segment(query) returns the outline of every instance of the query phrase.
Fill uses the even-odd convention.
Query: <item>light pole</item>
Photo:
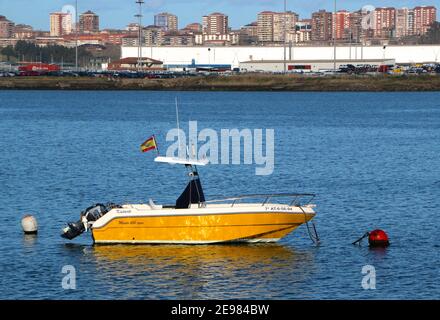
[[[351,62],[352,58],[352,42],[353,36],[352,31],[350,28],[350,32],[349,47],[349,59]]]
[[[142,67],[142,16],[143,18],[142,11],[142,5],[144,4],[144,0],[137,0],[136,3],[139,4],[139,12],[135,17],[139,18],[138,27],[138,71],[141,71]]]
[[[78,0],[75,0],[75,70],[77,73],[78,69]]]
[[[283,68],[285,74],[287,72],[286,55],[287,57],[286,50],[286,33],[287,35],[286,28],[287,8],[287,0],[284,0],[284,17],[283,21],[284,27],[284,34],[283,38],[284,46],[284,59]]]
[[[336,43],[336,27],[337,18],[336,14],[337,8],[337,0],[334,0],[334,16],[333,21],[334,19],[333,28],[333,37],[334,55],[334,69],[332,70],[336,71],[336,56],[337,52]]]

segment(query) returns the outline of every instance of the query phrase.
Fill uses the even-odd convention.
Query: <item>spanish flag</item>
[[[156,140],[154,135],[149,138],[142,144],[140,148],[143,153],[147,152],[154,149],[157,149],[157,145]]]

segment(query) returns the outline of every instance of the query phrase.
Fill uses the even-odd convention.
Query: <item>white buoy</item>
[[[35,217],[31,215],[26,215],[22,218],[21,223],[22,227],[25,234],[36,234],[38,230],[38,226],[37,221]]]

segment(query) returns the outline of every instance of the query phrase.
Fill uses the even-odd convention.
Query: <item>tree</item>
[[[3,49],[1,53],[9,58],[11,57],[15,57],[19,60],[26,61],[36,61],[46,63],[56,63],[75,64],[75,48],[69,48],[57,45],[49,45],[45,47],[41,47],[31,42],[25,41],[18,41],[14,47],[10,46]],[[88,61],[93,56],[83,48],[79,47],[78,54],[79,61]]]
[[[440,22],[434,22],[431,26],[429,30],[426,35],[424,35],[422,39],[422,43],[427,44],[440,44]]]
[[[14,48],[12,46],[8,46],[6,47],[1,50],[1,54],[7,57],[7,61],[11,61],[10,60],[11,57],[15,57],[16,54]]]

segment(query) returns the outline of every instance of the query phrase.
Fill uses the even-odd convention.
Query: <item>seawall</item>
[[[171,90],[194,91],[365,91],[370,92],[393,91],[440,91],[440,75],[396,76],[328,76],[314,77],[294,75],[281,75],[248,74],[244,75],[196,77],[169,79],[115,79],[82,77],[78,78],[59,77],[24,77],[0,78],[0,90],[123,90]]]

